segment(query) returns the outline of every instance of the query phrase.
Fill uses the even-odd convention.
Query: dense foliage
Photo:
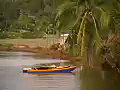
[[[77,56],[79,56],[83,58],[83,64],[93,65],[97,65],[106,61],[113,66],[114,66],[115,63],[120,64],[119,58],[120,58],[120,15],[120,1],[118,0],[73,0],[69,0],[68,2],[64,2],[63,4],[59,6],[57,16],[56,14],[56,19],[59,24],[59,27],[63,28],[69,26],[68,29],[70,30],[70,34],[66,42],[67,43],[69,47],[68,51],[70,55]],[[67,25],[66,23],[67,21]]]
[[[46,35],[47,34],[56,34],[60,35],[60,33],[69,33],[69,35],[66,41],[68,53],[74,56],[78,56],[83,58],[83,62],[84,64],[93,65],[99,62],[103,62],[105,60],[109,60],[112,66],[115,62],[120,62],[119,60],[120,56],[120,0],[0,0],[0,37],[1,39],[8,38],[40,38]]]
[[[63,2],[60,2],[55,4],[56,0],[0,0],[0,37],[1,39],[8,38],[40,38],[44,36],[44,35],[49,33],[51,34],[55,34],[56,31],[54,29],[54,22],[56,5],[58,5]]]

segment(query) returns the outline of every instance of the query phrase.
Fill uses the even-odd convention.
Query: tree
[[[103,45],[103,41],[107,40],[110,33],[112,31],[109,25],[114,23],[110,20],[114,18],[111,16],[111,14],[113,9],[115,8],[113,4],[117,3],[119,1],[117,0],[98,0],[99,1],[93,0],[77,0],[73,1],[69,1],[69,3],[63,3],[60,7],[58,12],[57,15],[58,22],[63,24],[65,25],[63,21],[59,21],[62,20],[59,18],[65,19],[61,16],[63,16],[68,19],[68,17],[70,21],[74,23],[71,30],[72,30],[72,32],[71,37],[76,36],[75,34],[77,34],[77,39],[77,43],[73,41],[75,41],[76,41],[76,39],[76,38],[71,38],[75,40],[72,40],[73,42],[72,47],[74,51],[74,46],[76,43],[79,49],[78,48],[78,52],[80,57],[83,57],[84,61],[83,63],[85,64],[89,64],[88,58],[90,61],[90,57],[92,60],[96,58],[99,48]],[[76,13],[72,14],[76,17],[76,21],[75,22],[70,18],[71,14],[65,14],[66,10],[67,11],[69,10],[73,10],[71,11]],[[117,14],[113,15],[113,16],[117,16],[115,15]],[[118,7],[120,6],[118,5],[117,5]],[[114,26],[116,26],[115,24]]]

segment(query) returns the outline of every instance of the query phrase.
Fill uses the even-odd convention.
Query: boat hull
[[[75,67],[63,68],[57,68],[45,70],[23,70],[24,73],[39,74],[51,74],[49,73],[53,74],[56,73],[54,74],[59,73],[70,73],[77,67],[73,66]]]

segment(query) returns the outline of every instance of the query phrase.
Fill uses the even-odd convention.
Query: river
[[[120,90],[120,76],[114,72],[106,71],[101,71],[93,69],[79,69],[73,74],[67,74],[49,75],[35,75],[23,74],[21,69],[27,65],[38,64],[45,64],[54,63],[59,64],[61,61],[62,60],[48,59],[43,57],[35,54],[34,53],[16,52],[0,52],[0,90]],[[65,62],[65,64],[68,64],[69,62],[63,60],[62,62]]]

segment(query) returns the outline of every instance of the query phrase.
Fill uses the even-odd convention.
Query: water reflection
[[[28,81],[26,83],[30,82],[29,83],[29,85],[25,85],[28,87],[26,88],[31,88],[28,90],[35,90],[33,89],[37,90],[41,89],[39,90],[77,90],[77,87],[75,85],[75,79],[74,75],[71,74],[67,75],[69,74],[65,74],[63,75],[45,75],[35,76],[37,75],[33,76],[27,76],[23,77]]]
[[[0,52],[0,66],[16,66],[29,65],[38,64],[53,63],[58,63],[62,61],[63,62],[69,62],[67,60],[63,60],[51,59],[40,57],[38,59],[38,55],[37,55],[33,53],[18,52],[2,52],[4,53]]]
[[[86,68],[88,69],[82,69],[84,70],[80,71],[80,73],[78,77],[80,81],[80,90],[120,90],[120,77],[118,73],[111,71],[99,71],[94,69],[90,69]]]

